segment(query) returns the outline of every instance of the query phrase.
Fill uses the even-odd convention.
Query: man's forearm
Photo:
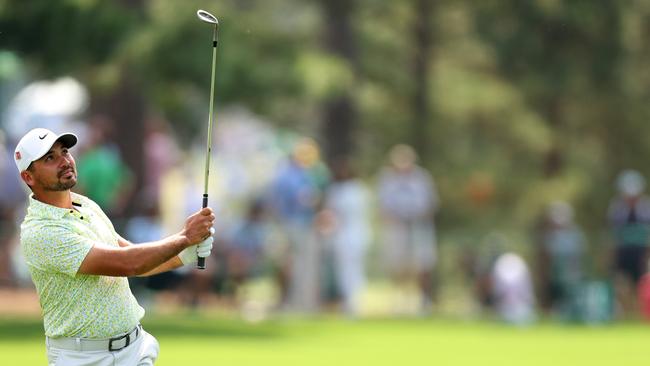
[[[138,276],[143,277],[150,276],[169,271],[183,266],[183,263],[178,256],[174,256],[169,260],[150,271]]]
[[[178,253],[188,246],[188,240],[184,235],[176,234],[159,241],[134,245],[121,238],[118,238],[119,248],[107,245],[94,245],[80,266],[78,273],[92,275],[123,276],[137,276],[145,274],[152,271],[158,267],[174,258]]]
[[[177,262],[173,260],[181,251],[187,247],[187,239],[180,235],[173,235],[159,241],[134,245],[123,248],[130,260],[136,260],[135,269],[135,275],[139,276],[146,275],[150,275],[163,272],[178,267],[180,260]]]

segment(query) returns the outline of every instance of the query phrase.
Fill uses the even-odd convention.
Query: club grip
[[[197,269],[201,269],[202,270],[206,268],[205,262],[205,258],[203,257],[197,257]],[[202,198],[202,208],[206,208],[208,204],[208,195],[209,194],[205,193]]]

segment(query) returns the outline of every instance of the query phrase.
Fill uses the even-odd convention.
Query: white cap
[[[37,160],[44,156],[57,141],[61,141],[64,147],[69,148],[73,146],[77,143],[77,136],[71,133],[65,133],[58,135],[48,129],[40,128],[34,128],[22,137],[16,147],[14,155],[14,160],[19,171],[21,172],[27,169],[32,162]]]

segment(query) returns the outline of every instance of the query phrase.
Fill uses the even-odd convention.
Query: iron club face
[[[218,25],[218,19],[214,16],[208,12],[201,9],[197,11],[197,15],[199,19],[205,22],[213,24]]]

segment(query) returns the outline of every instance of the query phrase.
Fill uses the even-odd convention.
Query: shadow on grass
[[[157,337],[195,337],[218,338],[268,340],[274,340],[286,337],[285,332],[269,323],[257,324],[252,324],[244,323],[239,321],[208,318],[200,320],[194,319],[186,319],[181,317],[169,318],[158,318],[148,319],[145,317],[143,324],[146,330]]]
[[[268,323],[252,324],[237,320],[206,317],[206,318],[193,316],[178,315],[174,316],[163,316],[144,317],[143,325],[147,331],[157,337],[194,337],[242,339],[269,340],[274,340],[286,337],[287,335],[282,326],[278,326],[272,322]],[[0,318],[0,341],[35,339],[44,338],[44,331],[41,318]]]
[[[22,340],[30,338],[32,339],[44,337],[44,329],[41,320],[36,318],[32,319],[24,318],[16,319],[0,318],[0,340]]]

